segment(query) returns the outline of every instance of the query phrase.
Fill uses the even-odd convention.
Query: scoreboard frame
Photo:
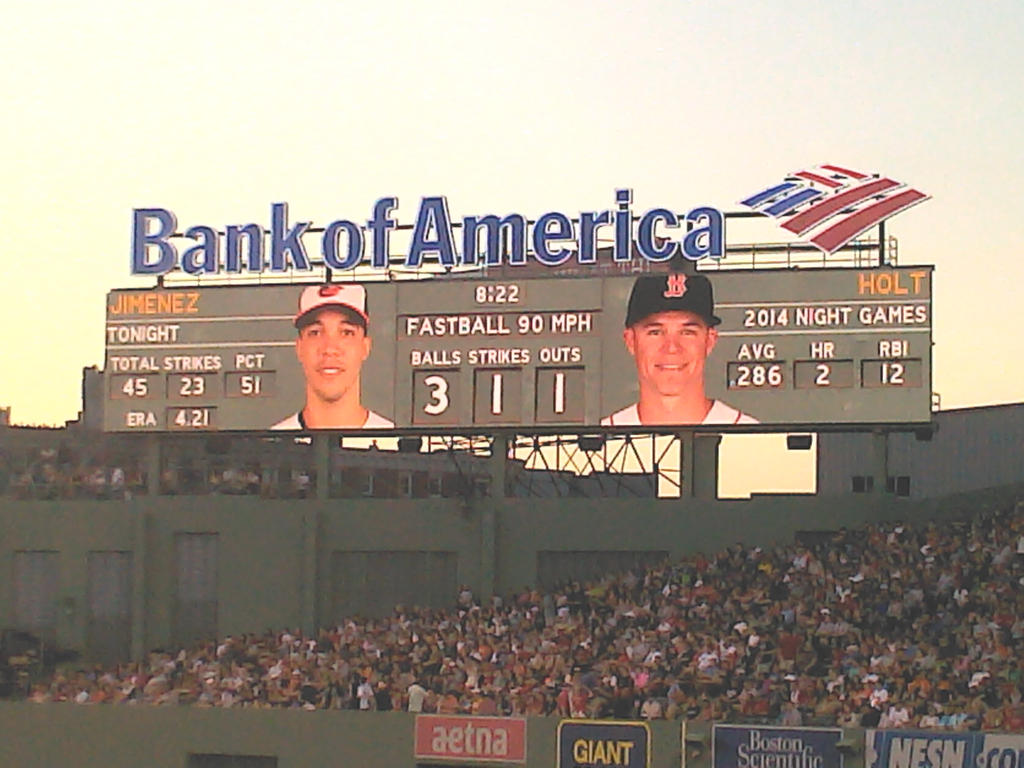
[[[647,269],[633,275],[607,274],[489,279],[478,274],[364,283],[373,348],[362,373],[363,404],[397,424],[391,429],[330,429],[325,431],[363,435],[523,433],[527,434],[841,431],[923,427],[931,423],[932,266],[699,271],[713,283],[720,338],[706,365],[707,394],[755,417],[759,423],[605,426],[601,419],[637,400],[636,368],[621,339],[630,288],[637,276],[668,271]],[[265,432],[303,406],[304,384],[294,350],[294,314],[300,292],[314,283],[243,285],[112,290],[107,299],[104,430],[114,432]]]

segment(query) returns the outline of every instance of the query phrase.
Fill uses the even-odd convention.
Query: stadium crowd
[[[16,500],[51,500],[64,499],[129,500],[149,493],[147,476],[136,457],[121,461],[111,461],[100,452],[93,456],[85,456],[63,443],[59,448],[46,448],[30,451],[27,456],[12,457],[0,450],[0,493]],[[260,496],[270,498],[307,498],[316,488],[311,472],[298,468],[289,468],[287,472],[264,472],[258,462],[234,463],[223,462],[222,466],[198,467],[186,462],[181,466],[166,467],[160,474],[158,487],[161,495],[219,494]]]
[[[425,711],[451,713],[702,720],[857,727],[905,727],[1024,732],[1024,681],[1020,670],[1024,638],[1024,500],[1012,508],[978,514],[968,522],[917,527],[895,523],[879,524],[773,549],[736,545],[720,553],[543,592],[533,589],[482,604],[464,587],[449,610],[398,608],[385,619],[349,619],[310,638],[296,631],[226,638],[187,649],[151,653],[146,663],[61,673],[32,689],[31,700],[94,703],[191,704],[201,706]]]

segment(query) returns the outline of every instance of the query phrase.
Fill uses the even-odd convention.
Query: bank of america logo
[[[929,198],[929,196],[893,179],[863,173],[833,165],[822,165],[817,167],[792,173],[781,182],[743,200],[740,204],[778,220],[782,228],[830,255],[873,226]]]

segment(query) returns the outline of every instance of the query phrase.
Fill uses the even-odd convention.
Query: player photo
[[[305,404],[299,411],[272,426],[274,430],[330,429],[389,429],[395,426],[392,421],[365,407],[361,400],[362,366],[373,351],[365,288],[357,284],[332,284],[306,287],[299,296],[299,307],[294,322],[297,333],[295,351],[305,379]]]
[[[706,397],[705,370],[707,360],[717,342],[720,318],[715,315],[712,285],[705,275],[670,274],[640,276],[633,285],[626,314],[623,341],[636,366],[639,395],[638,401],[602,419],[601,426],[706,425],[755,424],[757,420],[719,400]]]

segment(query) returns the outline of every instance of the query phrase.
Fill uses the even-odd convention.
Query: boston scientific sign
[[[542,213],[531,221],[521,214],[468,216],[453,223],[445,196],[424,197],[420,203],[404,263],[407,268],[417,269],[427,260],[452,268],[462,265],[524,265],[529,255],[543,265],[556,266],[574,259],[581,265],[597,263],[598,229],[613,233],[613,260],[628,263],[636,251],[645,259],[659,263],[681,256],[691,261],[724,256],[724,215],[717,208],[702,206],[681,214],[660,206],[634,215],[631,189],[618,189],[613,209],[580,212],[576,217],[554,211]],[[269,230],[256,223],[226,225],[222,236],[216,227],[198,224],[179,232],[175,214],[166,208],[139,208],[134,211],[130,270],[134,274],[163,274],[177,270],[190,274],[303,271],[313,269],[303,236],[312,229],[312,221],[290,223],[287,203],[272,204]],[[389,237],[399,225],[392,215],[398,208],[397,197],[382,197],[375,202],[366,224],[347,219],[333,220],[320,231],[320,251],[324,265],[336,271],[350,270],[368,261],[373,268],[389,268]],[[182,237],[192,244],[180,247]]]

